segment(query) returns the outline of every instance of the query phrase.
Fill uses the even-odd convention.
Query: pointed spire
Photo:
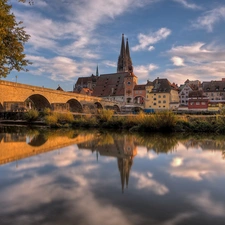
[[[127,69],[127,61],[126,52],[124,38],[124,34],[122,34],[122,38],[121,47],[120,54],[118,59],[117,72],[125,72]]]
[[[128,38],[126,40],[126,51],[127,63],[127,67],[129,72],[133,72],[132,60],[131,60],[129,47]]]
[[[99,76],[98,66],[97,64],[96,72],[96,76]]]

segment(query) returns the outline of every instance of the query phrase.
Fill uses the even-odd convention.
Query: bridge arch
[[[30,139],[32,140],[29,140],[28,144],[31,146],[35,147],[39,147],[46,143],[47,139],[46,138],[43,134],[37,134],[39,135],[35,135],[35,136]]]
[[[36,94],[29,96],[25,101],[26,105],[28,109],[35,108],[39,111],[41,111],[46,108],[51,108],[51,105],[47,99],[42,95],[38,94]]]
[[[72,112],[82,112],[83,110],[83,108],[81,104],[78,100],[74,99],[71,99],[66,102],[69,104],[70,110]]]
[[[94,105],[95,105],[97,109],[103,109],[103,107],[101,103],[97,102],[95,102]]]
[[[114,105],[113,108],[114,106],[114,111],[116,112],[120,112],[121,111],[118,105]]]
[[[3,105],[0,103],[0,112],[3,111],[4,111]]]

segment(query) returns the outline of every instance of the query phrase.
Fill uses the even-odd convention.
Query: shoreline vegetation
[[[114,111],[105,109],[100,110],[95,114],[73,114],[69,112],[64,113],[54,112],[47,108],[42,112],[38,112],[37,110],[33,109],[23,113],[19,112],[8,115],[1,119],[0,123],[5,124],[9,124],[40,125],[44,125],[53,128],[99,128],[123,130],[127,130],[131,132],[194,132],[225,133],[225,117],[224,113],[213,115],[179,115],[175,114],[171,111],[161,111],[150,114],[146,114],[142,112],[138,114],[114,114]]]

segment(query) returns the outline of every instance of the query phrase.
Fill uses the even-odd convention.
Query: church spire
[[[97,64],[96,71],[96,76],[99,76],[98,66]]]
[[[132,60],[131,60],[129,47],[128,38],[126,40],[126,50],[127,64],[127,68],[129,72],[133,72]]]
[[[122,38],[121,47],[120,54],[118,58],[117,72],[123,72],[127,71],[127,61],[126,52],[124,38],[124,34],[122,34]]]

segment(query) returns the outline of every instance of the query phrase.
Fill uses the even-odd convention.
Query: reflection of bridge
[[[18,160],[32,156],[42,153],[62,148],[73,144],[77,144],[89,141],[94,139],[94,134],[86,134],[84,135],[80,134],[73,138],[70,138],[66,136],[57,135],[55,136],[51,136],[47,139],[44,139],[44,135],[40,135],[36,137],[36,140],[32,139],[28,143],[26,137],[27,136],[23,135],[17,136],[17,140],[15,142],[15,135],[17,134],[2,134],[4,135],[0,135],[0,164],[3,164]]]
[[[54,110],[58,110],[62,111],[69,110],[73,112],[82,112],[86,108],[92,109],[93,108],[113,108],[119,111],[122,103],[115,102],[100,98],[101,97],[96,97],[58,90],[35,86],[0,80],[0,111],[16,111],[24,109],[28,109],[34,107],[37,109],[41,110],[45,108],[50,108]]]

